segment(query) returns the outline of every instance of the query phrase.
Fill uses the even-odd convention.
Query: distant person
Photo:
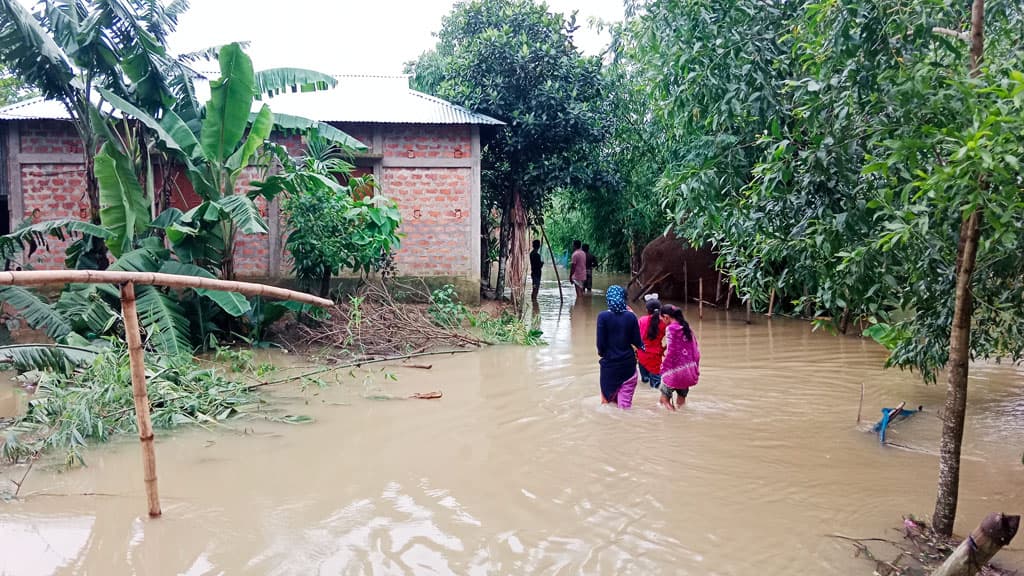
[[[643,344],[636,316],[626,306],[626,291],[621,286],[613,285],[606,292],[608,310],[602,312],[598,315],[596,332],[600,369],[600,384],[602,403],[615,403],[621,408],[630,408],[637,380],[636,354],[635,349],[643,349]]]
[[[662,362],[665,351],[664,339],[667,331],[668,323],[661,318],[662,307],[657,294],[650,294],[645,297],[645,304],[648,314],[639,320],[639,327],[644,345],[643,350],[637,352],[641,381],[648,384],[655,389],[659,389],[661,382]]]
[[[698,383],[700,372],[699,366],[700,350],[691,329],[680,308],[666,305],[661,312],[674,320],[667,328],[667,343],[662,366],[660,389],[661,393],[660,404],[673,411],[685,402],[690,388]],[[677,397],[675,403],[671,399],[674,391]]]
[[[535,303],[538,297],[543,267],[543,262],[540,254],[541,242],[538,238],[532,241],[532,250],[530,253],[530,263],[532,286],[532,299]]]
[[[582,244],[580,240],[574,240],[572,246],[573,250],[570,261],[570,279],[575,289],[577,298],[581,297],[584,292],[584,288],[587,276],[586,265],[587,259],[586,254],[582,249]]]
[[[588,292],[592,292],[593,282],[593,272],[598,264],[598,260],[590,251],[590,244],[582,244],[582,250],[586,255],[586,279],[584,285],[584,290]]]

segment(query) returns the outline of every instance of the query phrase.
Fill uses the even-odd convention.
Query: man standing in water
[[[587,258],[586,254],[581,247],[582,245],[580,240],[573,240],[573,251],[570,263],[570,279],[575,289],[577,298],[583,297],[585,283],[587,278]]]
[[[532,286],[532,301],[535,302],[537,301],[542,274],[543,264],[540,253],[541,242],[538,238],[532,241],[532,250],[529,255],[530,257],[530,262]]]
[[[588,292],[592,292],[593,276],[594,269],[597,267],[598,262],[595,256],[590,251],[590,244],[582,244],[582,250],[586,255],[586,279],[584,287],[584,290]]]

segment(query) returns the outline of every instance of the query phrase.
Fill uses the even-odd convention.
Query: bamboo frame
[[[125,325],[125,337],[128,347],[132,388],[139,438],[142,452],[145,487],[150,517],[158,517],[162,514],[159,498],[157,479],[153,429],[150,416],[150,409],[145,372],[144,355],[137,312],[134,284],[129,282],[121,286],[122,311]]]
[[[159,273],[83,270],[58,270],[54,271],[22,271],[0,272],[0,285],[38,285],[76,283],[93,283],[122,284],[130,282],[137,285],[157,285],[175,288],[195,288],[234,292],[250,296],[259,296],[283,300],[287,300],[325,307],[333,306],[333,301],[304,293],[277,287],[254,283]]]
[[[128,348],[134,405],[142,453],[145,489],[150,517],[158,517],[162,514],[159,497],[153,432],[145,373],[144,353],[136,305],[135,284],[167,286],[173,288],[199,288],[235,292],[252,296],[261,296],[327,307],[332,306],[332,301],[296,291],[254,283],[220,280],[189,276],[155,273],[78,270],[60,270],[56,271],[30,271],[0,272],[0,285],[37,285],[79,283],[121,284],[122,311],[125,327],[125,338]]]

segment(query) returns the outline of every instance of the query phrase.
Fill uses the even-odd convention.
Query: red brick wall
[[[406,235],[397,257],[399,272],[406,275],[475,277],[478,272],[473,267],[473,250],[478,250],[477,231],[472,230],[472,210],[479,210],[479,206],[471,206],[473,197],[473,172],[471,168],[389,168],[382,168],[382,193],[398,202],[404,222],[400,231]],[[14,215],[15,224],[38,208],[39,220],[66,217],[87,217],[83,168],[76,164],[22,164],[21,173],[25,215]],[[380,129],[384,155],[389,158],[408,158],[411,149],[414,158],[441,159],[469,158],[471,154],[471,128],[466,126],[383,125]],[[21,152],[29,154],[82,153],[81,143],[70,124],[61,122],[20,122]],[[236,240],[236,272],[240,277],[270,275],[270,238],[266,235],[240,236]],[[185,211],[200,202],[183,172],[174,175],[171,204]],[[46,269],[63,267],[64,243],[52,242],[48,250],[41,250],[30,260],[33,266]],[[373,127],[366,125],[338,125],[340,129],[370,146],[373,142]],[[302,150],[301,138],[291,135],[279,139],[294,155]],[[239,180],[239,191],[246,189],[255,172],[247,171]],[[280,261],[282,274],[290,273],[290,263],[284,253]],[[258,204],[266,217],[267,204],[259,199]],[[282,247],[287,233],[282,225],[280,229]]]
[[[471,154],[471,129],[467,126],[439,126],[397,125],[384,128],[383,152],[385,157],[408,157],[408,151],[412,150],[416,158],[469,158]]]
[[[85,195],[84,166],[75,164],[23,164],[21,168],[21,184],[24,200],[24,213],[13,223],[17,225],[27,218],[32,218],[35,222],[64,218],[88,218],[88,201]],[[65,250],[68,243],[49,237],[46,247],[42,247],[22,263],[29,267],[39,269],[64,269]],[[34,149],[40,149],[43,145],[33,144]]]
[[[467,168],[386,168],[383,172],[382,193],[398,203],[403,220],[400,231],[406,235],[396,258],[399,273],[404,275],[441,276],[460,276],[472,273],[471,245],[469,236],[472,171]]]
[[[48,121],[23,122],[19,123],[21,144],[20,148],[22,153],[31,154],[60,153],[82,153],[84,149],[81,139],[69,122]]]

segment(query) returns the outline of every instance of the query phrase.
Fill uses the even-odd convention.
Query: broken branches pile
[[[334,360],[363,360],[410,355],[438,349],[464,349],[488,344],[461,326],[440,326],[431,318],[426,305],[398,302],[388,286],[375,282],[363,285],[357,294],[329,309],[329,318],[315,323],[298,323],[282,337],[292,348],[311,351],[320,347]],[[402,284],[394,284],[395,288],[403,293],[404,299],[429,302],[432,295],[425,290]],[[345,351],[349,356],[341,357],[333,356],[338,351]]]

